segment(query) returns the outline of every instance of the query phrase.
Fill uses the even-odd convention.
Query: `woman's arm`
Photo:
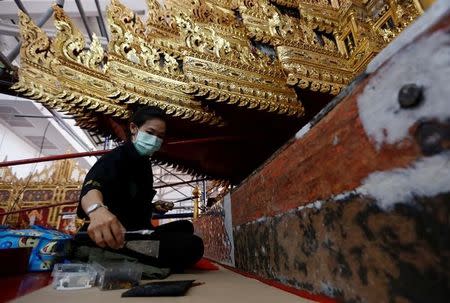
[[[89,207],[95,204],[99,204],[108,206],[108,201],[103,200],[105,196],[110,196],[109,192],[114,185],[114,181],[120,176],[120,161],[116,161],[120,156],[113,152],[104,156],[98,161],[94,165],[87,174],[80,194],[80,201],[77,212],[78,216],[82,218],[89,218],[90,222],[87,231],[90,237],[98,246],[103,247],[107,246],[116,249],[121,248],[124,244],[124,233],[125,229],[113,213],[109,211],[106,207],[100,207],[92,211],[88,214]]]
[[[123,247],[124,241],[124,235],[125,229],[115,215],[111,213],[106,207],[100,207],[90,213],[89,215],[90,222],[87,231],[90,237],[98,246],[103,247],[109,246],[110,247],[116,249]],[[81,198],[81,206],[86,214],[89,207],[95,204],[103,204],[103,196],[100,190],[96,189],[91,189]]]

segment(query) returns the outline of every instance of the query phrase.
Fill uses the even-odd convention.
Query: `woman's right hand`
[[[107,246],[114,249],[118,249],[123,247],[124,243],[124,234],[126,230],[117,218],[117,217],[104,207],[101,207],[93,212],[89,215],[90,219],[90,223],[87,230],[88,234],[93,241],[99,246],[103,248]]]

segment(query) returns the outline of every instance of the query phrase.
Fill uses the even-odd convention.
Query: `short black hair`
[[[164,111],[157,107],[153,106],[145,106],[138,108],[132,115],[130,119],[130,124],[131,122],[137,125],[137,127],[141,127],[146,121],[153,119],[159,119],[165,121],[166,121],[166,117]]]

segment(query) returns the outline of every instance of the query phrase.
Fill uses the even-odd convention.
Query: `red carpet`
[[[200,270],[219,270],[219,267],[210,261],[204,258],[201,259],[201,260],[196,263],[193,267],[193,269]]]
[[[6,302],[15,298],[17,298],[46,286],[51,283],[52,280],[50,272],[46,272],[42,273],[28,273],[20,275],[8,276],[4,276],[0,277],[0,303]]]

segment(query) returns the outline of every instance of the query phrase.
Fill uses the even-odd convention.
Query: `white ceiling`
[[[64,120],[84,142],[84,147],[79,144],[52,119],[24,118],[14,117],[14,113],[1,112],[2,105],[4,111],[12,111],[27,115],[51,115],[42,105],[29,100],[5,95],[0,95],[0,121],[23,139],[35,146],[42,143],[42,133],[48,120],[52,120],[52,124],[47,132],[44,144],[43,154],[49,155],[71,151],[86,151],[90,149],[96,149],[83,131],[76,127],[74,120]],[[18,6],[14,0],[2,0],[0,4],[0,50],[5,57],[18,45],[20,39],[18,21]],[[102,37],[100,29],[97,7],[94,0],[81,0],[90,30],[105,42],[107,37]],[[49,0],[24,0],[20,1],[35,22],[42,18],[55,1]],[[64,10],[73,20],[81,31],[88,37],[87,32],[76,4],[74,0],[66,0],[64,4]],[[145,0],[121,0],[121,2],[142,16],[146,13],[146,5]],[[53,23],[53,16],[42,26],[50,36],[54,36],[55,30]],[[99,5],[104,16],[109,1],[99,0]],[[95,158],[82,161],[87,165],[95,162]],[[13,65],[20,66],[19,57],[12,62]],[[89,43],[89,37],[85,40]]]
[[[51,116],[51,113],[40,104],[24,98],[16,97],[10,95],[0,94],[0,122],[15,134],[35,148],[39,151],[43,141],[42,155],[49,155],[64,154],[70,152],[84,152],[96,149],[93,144],[82,130],[75,126],[73,122],[69,120],[65,120],[88,147],[88,149],[77,142],[52,118],[35,118],[17,117],[22,115],[42,117],[43,116]],[[80,160],[80,164],[86,168],[90,167],[95,161],[96,157],[91,157]]]
[[[21,2],[32,18],[39,17],[56,1],[46,0],[22,0]],[[4,0],[0,2],[0,16],[8,18],[17,18],[17,6],[14,0]],[[137,13],[142,15],[146,12],[147,8],[145,0],[120,0],[120,2]],[[96,5],[94,0],[81,0],[82,5],[87,17],[92,17],[98,16]],[[77,6],[74,0],[66,0],[64,3],[64,10],[69,16],[78,18],[79,14]],[[99,0],[99,5],[104,14],[106,7],[111,1]]]

